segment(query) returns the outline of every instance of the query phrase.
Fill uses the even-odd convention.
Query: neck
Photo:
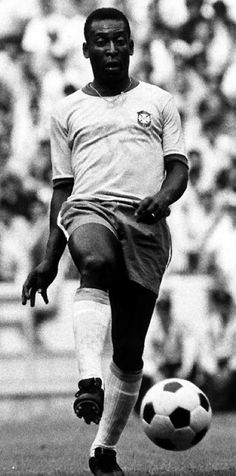
[[[112,96],[117,95],[129,89],[132,84],[132,81],[130,77],[127,77],[120,81],[115,82],[113,81],[101,84],[98,80],[94,79],[94,80],[91,84],[95,90],[96,89],[102,96]]]

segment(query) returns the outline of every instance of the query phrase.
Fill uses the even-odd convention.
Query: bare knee
[[[110,230],[105,227],[95,223],[89,223],[80,226],[73,232],[68,243],[71,256],[80,274],[82,287],[94,287],[100,289],[109,290],[119,260],[118,257],[120,252],[119,243],[116,237]]]
[[[108,290],[112,281],[115,270],[115,261],[110,254],[104,254],[102,255],[88,255],[84,257],[80,272],[81,274],[81,286],[95,287],[104,289]]]

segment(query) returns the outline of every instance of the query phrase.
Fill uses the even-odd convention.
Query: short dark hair
[[[86,41],[88,41],[89,35],[89,31],[93,22],[95,21],[104,20],[108,19],[121,20],[124,22],[129,36],[131,35],[130,25],[128,20],[124,13],[116,8],[105,7],[103,8],[99,8],[93,11],[87,18],[85,22],[84,29],[84,34]]]

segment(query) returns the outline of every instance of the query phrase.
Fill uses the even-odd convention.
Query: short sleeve
[[[64,178],[73,178],[73,173],[71,165],[71,151],[68,144],[68,133],[66,128],[57,116],[53,115],[51,117],[50,137],[51,149],[52,173],[52,179],[54,180]]]
[[[184,156],[186,155],[183,134],[180,117],[176,105],[175,105],[173,97],[171,97],[166,104],[163,109],[163,132],[162,141],[163,153],[164,157],[171,154],[179,154]]]

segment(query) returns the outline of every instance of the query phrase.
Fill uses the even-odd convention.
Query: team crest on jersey
[[[150,127],[151,125],[151,114],[145,111],[139,111],[138,113],[137,111],[138,119],[138,123],[142,126],[146,128]]]

